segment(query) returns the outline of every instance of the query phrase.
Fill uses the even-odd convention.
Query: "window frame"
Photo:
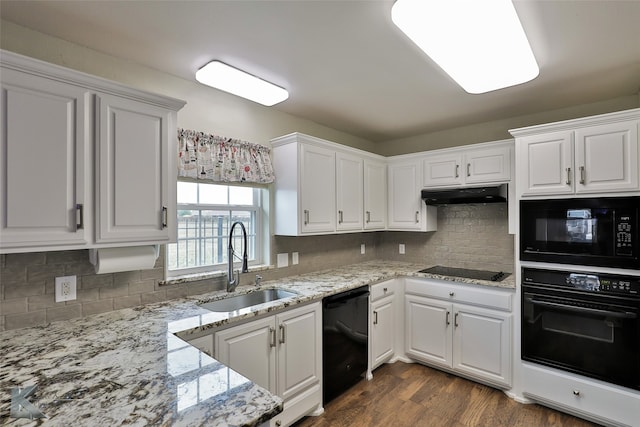
[[[181,210],[202,211],[225,211],[229,214],[227,228],[231,227],[231,219],[234,212],[250,212],[254,219],[254,259],[248,262],[249,266],[261,265],[266,262],[265,253],[267,249],[264,245],[266,229],[264,222],[266,205],[265,201],[268,195],[262,186],[254,185],[235,185],[231,183],[196,182],[189,180],[179,180],[176,186],[176,192],[180,183],[190,183],[198,186],[196,193],[199,201],[200,185],[214,185],[227,187],[227,201],[232,187],[252,188],[254,205],[230,204],[192,203],[177,203],[176,216],[176,227],[178,227],[179,219],[178,215]],[[201,275],[223,271],[227,269],[228,262],[210,264],[201,266],[170,269],[170,254],[169,245],[178,245],[180,240],[188,240],[179,238],[179,230],[176,230],[176,241],[168,244],[165,252],[165,275],[168,280],[190,275]],[[234,265],[240,266],[241,261],[236,257],[241,256],[242,247],[236,247]],[[234,231],[234,237],[238,238],[241,234],[238,227]],[[205,239],[207,237],[199,236],[197,240]],[[219,236],[227,241],[228,236]],[[223,250],[226,254],[226,244]]]

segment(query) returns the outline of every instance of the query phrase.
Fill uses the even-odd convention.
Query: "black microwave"
[[[560,199],[546,200],[520,200],[520,259],[524,261],[532,261],[617,268],[640,269],[640,197],[589,198]]]

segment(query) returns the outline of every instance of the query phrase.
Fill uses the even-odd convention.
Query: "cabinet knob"
[[[450,291],[449,294],[450,297],[452,297],[456,294],[452,291]]]
[[[282,426],[282,422],[279,420],[275,422],[275,424],[277,427],[281,427]]]
[[[576,396],[580,396],[580,391],[578,390],[573,390],[573,395]]]
[[[388,292],[388,288],[386,287],[384,287],[383,290],[385,293]]]

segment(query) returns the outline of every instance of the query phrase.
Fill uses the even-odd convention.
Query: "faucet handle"
[[[256,274],[255,281],[256,286],[259,286],[263,277],[260,275]]]

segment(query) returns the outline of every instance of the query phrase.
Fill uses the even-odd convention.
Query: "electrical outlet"
[[[405,244],[399,244],[399,254],[405,254]]]
[[[360,249],[361,254],[364,255],[365,253],[365,244],[363,244],[365,243],[361,244]]]
[[[74,300],[77,298],[76,277],[75,275],[71,276],[64,276],[55,278],[55,301],[60,302]]]
[[[292,265],[295,265],[299,264],[299,253],[297,252],[293,252],[292,255]]]

